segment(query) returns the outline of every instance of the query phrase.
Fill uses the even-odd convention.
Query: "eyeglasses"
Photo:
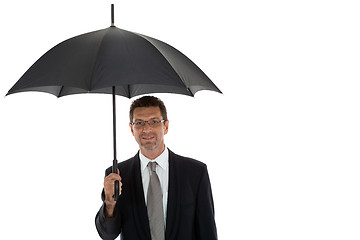
[[[139,121],[131,122],[131,123],[135,128],[139,129],[144,128],[146,123],[151,127],[154,128],[159,127],[161,123],[165,122],[167,120],[160,120],[152,119],[154,120],[145,121],[137,120]]]

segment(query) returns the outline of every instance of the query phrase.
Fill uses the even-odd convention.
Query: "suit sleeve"
[[[199,240],[217,240],[217,231],[215,221],[214,210],[214,206],[212,193],[210,181],[206,165],[203,170],[199,185],[197,197],[196,220],[195,225],[196,223],[196,230]]]
[[[116,238],[120,234],[121,230],[121,218],[119,213],[118,212],[118,206],[116,206],[114,211],[114,216],[110,218],[106,217],[105,214],[105,203],[103,203],[95,218],[95,222],[96,228],[100,237],[105,240],[112,240]],[[104,191],[103,189],[102,196],[102,197],[103,202],[105,197],[104,195]],[[110,172],[106,171],[106,177]]]

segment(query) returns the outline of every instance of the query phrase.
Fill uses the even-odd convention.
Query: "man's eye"
[[[157,120],[153,120],[152,119],[151,124],[158,124],[160,122]]]
[[[143,122],[142,121],[139,121],[135,122],[136,127],[137,126],[139,126],[143,125]]]

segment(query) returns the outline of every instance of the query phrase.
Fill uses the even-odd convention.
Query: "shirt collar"
[[[141,151],[139,151],[139,155],[141,167],[141,171],[144,171],[146,168],[148,164],[148,162],[152,162],[156,161],[159,166],[165,170],[168,168],[169,152],[167,147],[165,145],[165,150],[156,158],[153,160],[148,159],[148,158],[141,153]]]

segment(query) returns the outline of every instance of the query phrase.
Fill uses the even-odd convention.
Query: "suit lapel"
[[[166,224],[166,228],[165,239],[169,240],[171,239],[175,239],[177,234],[179,224],[180,208],[180,203],[179,199],[180,199],[178,168],[176,158],[178,157],[174,153],[169,150],[169,179],[168,196],[168,200]]]
[[[140,168],[140,164],[139,153],[133,159],[132,176],[132,180],[131,178],[130,184],[132,184],[131,189],[134,191],[130,194],[132,195],[133,209],[134,218],[139,220],[134,222],[136,222],[136,228],[139,235],[141,239],[150,239],[150,231],[149,224],[145,202],[141,175]]]

